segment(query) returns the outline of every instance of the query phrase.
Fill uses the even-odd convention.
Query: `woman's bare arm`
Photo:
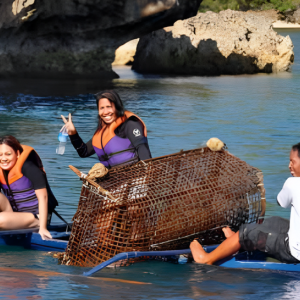
[[[47,229],[48,206],[48,197],[47,190],[48,189],[44,188],[42,189],[35,190],[36,195],[38,199],[39,211],[40,228],[39,233],[41,235],[42,239],[49,238],[53,238]]]

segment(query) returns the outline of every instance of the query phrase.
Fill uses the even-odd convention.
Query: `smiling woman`
[[[72,121],[71,113],[68,120],[62,116],[67,131],[74,147],[77,151],[80,157],[88,157],[96,153],[100,162],[104,164],[107,168],[135,163],[136,161],[152,158],[148,144],[146,126],[142,120],[133,113],[125,110],[122,102],[118,94],[112,90],[106,90],[95,95],[98,109],[98,126],[92,139],[85,143],[81,139]]]
[[[21,145],[17,139],[12,136],[0,137],[0,189],[4,194],[0,193],[0,230],[22,229],[41,226],[39,232],[42,238],[51,238],[51,235],[47,229],[48,216],[56,206],[57,202],[49,187],[42,163],[40,158],[33,148],[25,145]]]

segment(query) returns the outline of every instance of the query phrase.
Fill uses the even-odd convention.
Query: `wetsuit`
[[[10,202],[10,203],[14,212],[32,212],[34,215],[39,214],[38,204],[38,200],[35,193],[35,190],[46,188],[48,195],[48,214],[53,212],[54,209],[58,204],[49,186],[45,172],[43,171],[42,162],[34,149],[28,146],[22,145],[23,151],[20,156],[15,165],[10,172],[0,169],[0,187]]]
[[[118,118],[116,124],[112,124],[106,129],[101,132],[95,134],[93,138],[86,143],[85,144],[77,133],[69,137],[74,147],[77,151],[80,157],[88,157],[96,153],[98,155],[99,161],[109,168],[118,165],[137,162],[139,160],[145,160],[151,158],[150,150],[148,145],[146,127],[137,116],[129,112],[125,112],[125,118]],[[110,128],[111,132],[108,132]],[[101,137],[102,139],[102,145],[101,142]]]

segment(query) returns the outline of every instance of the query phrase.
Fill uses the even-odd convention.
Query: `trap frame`
[[[134,165],[112,168],[105,177],[101,178],[97,183],[89,179],[74,167],[70,166],[81,178],[83,182],[78,208],[73,220],[72,233],[62,263],[67,265],[84,266],[94,266],[111,258],[115,255],[122,252],[137,251],[183,249],[188,247],[190,242],[195,238],[205,240],[206,244],[220,242],[225,238],[217,231],[223,226],[231,226],[234,230],[244,223],[258,222],[265,214],[265,194],[262,172],[224,150],[215,152],[205,147],[138,162]]]

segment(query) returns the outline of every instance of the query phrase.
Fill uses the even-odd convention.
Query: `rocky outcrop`
[[[251,12],[242,12],[227,10],[218,14],[212,12],[200,13],[195,17],[182,21],[177,21],[173,26],[153,32],[141,38],[138,45],[133,66],[134,70],[144,73],[164,73],[205,75],[238,74],[264,72],[275,72],[287,70],[293,61],[294,56],[292,41],[288,36],[284,38],[276,33],[272,28],[272,20]]]
[[[115,59],[112,65],[132,65],[134,60],[134,58],[136,51],[137,46],[139,39],[135,39],[135,40],[130,41],[119,47],[115,52]]]
[[[284,29],[298,28],[298,29],[300,28],[300,24],[296,23],[293,23],[279,20],[275,22],[272,25],[272,26],[275,30],[277,29],[281,29],[286,28]]]
[[[278,20],[282,20],[285,19],[284,15],[277,10],[273,9],[269,9],[271,10],[253,11],[249,11],[245,13],[248,13],[253,14],[257,16],[258,17],[263,18],[268,22],[272,22],[272,23]]]
[[[122,1],[116,0],[32,0],[22,1],[16,0],[0,0],[0,76],[43,77],[101,77],[110,78],[118,76],[111,70],[111,64],[114,60],[115,50],[126,42],[163,27],[171,25],[177,20],[191,17],[197,13],[201,0],[126,0]]]
[[[289,12],[286,17],[286,21],[288,22],[300,24],[300,8],[298,8],[298,9],[292,12]]]
[[[289,9],[283,12],[277,11],[273,9],[272,10],[256,11],[255,13],[268,19],[270,19],[274,22],[278,22],[280,24],[281,22],[285,22],[287,24],[291,23],[291,28],[293,24],[298,25],[296,24],[300,24],[300,8],[295,9],[297,10],[293,10]]]

